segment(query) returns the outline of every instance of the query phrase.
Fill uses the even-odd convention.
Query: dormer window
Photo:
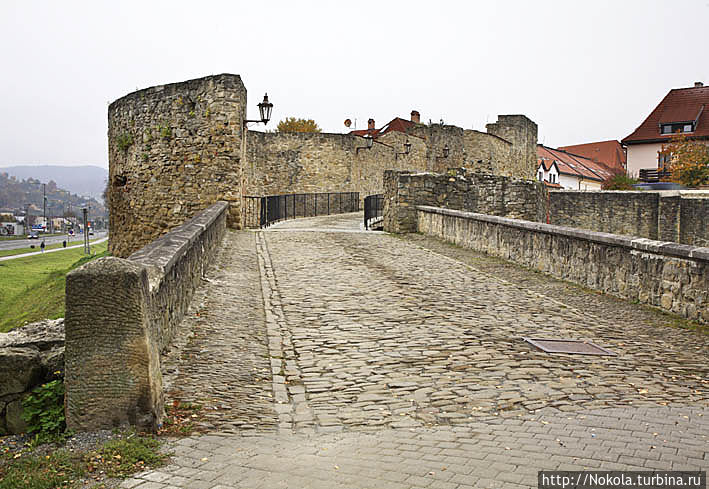
[[[694,123],[691,122],[687,123],[683,123],[661,124],[661,134],[665,134],[684,133],[694,132]]]

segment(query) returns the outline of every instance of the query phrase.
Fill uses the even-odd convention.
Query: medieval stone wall
[[[108,197],[110,212],[110,228],[109,249],[114,256],[125,257],[219,200],[229,201],[229,225],[236,228],[241,226],[241,202],[243,145],[246,91],[239,75],[224,74],[140,90],[115,101],[108,107],[109,180]]]
[[[160,355],[170,344],[208,265],[212,260],[224,236],[229,204],[222,201],[215,204],[127,258],[106,257],[90,262],[68,274],[66,279],[65,354],[66,411],[67,425],[70,429],[85,430],[116,427],[127,424],[151,430],[161,423],[164,412],[164,403],[160,365]]]
[[[620,297],[652,305],[700,322],[709,323],[709,249],[632,237],[609,234],[487,215],[425,206],[418,206],[417,211],[416,231],[437,236],[459,245],[500,257],[565,280]]]
[[[463,136],[466,157],[463,166],[477,172],[492,174],[502,174],[503,170],[509,166],[508,162],[511,156],[512,143],[506,140],[494,135],[474,130],[465,130]]]
[[[510,156],[507,160],[501,161],[496,169],[497,174],[531,179],[535,177],[537,165],[537,141],[538,125],[523,115],[499,115],[497,123],[486,124],[487,132],[508,141],[512,144]]]
[[[390,232],[414,232],[416,228],[416,205],[425,205],[455,209],[533,221],[544,221],[547,213],[547,202],[546,191],[542,183],[538,182],[488,174],[481,174],[465,169],[451,169],[445,174],[423,172],[419,173],[392,171],[385,172],[385,194],[383,216],[384,230]]]
[[[467,167],[478,171],[532,178],[536,167],[536,125],[524,116],[499,116],[497,123],[489,125],[489,134],[444,124],[416,124],[406,132],[391,131],[376,138],[372,148],[367,149],[364,137],[336,134],[248,132],[244,127],[247,100],[245,87],[238,75],[224,74],[139,90],[113,102],[108,110],[109,182],[107,194],[110,212],[109,249],[114,256],[126,257],[218,200],[229,201],[228,225],[237,229],[243,226],[246,212],[242,208],[245,196],[327,192],[359,192],[361,196],[382,192],[384,170],[414,170],[444,172],[451,168]],[[404,155],[404,145],[407,141],[411,146],[410,152]]]
[[[680,242],[696,246],[709,247],[709,194],[705,194],[705,198],[697,198],[687,197],[681,199],[680,208]]]
[[[633,236],[705,247],[709,242],[709,193],[698,191],[591,191],[555,190],[549,192],[550,204],[550,224],[575,227],[600,232]]]
[[[425,164],[425,144],[418,138],[410,137],[411,149],[409,155],[395,155],[403,150],[405,135],[398,133],[387,134],[374,142],[371,149],[366,149],[366,139],[355,135],[320,133],[263,133],[250,131],[247,136],[244,195],[275,195],[295,193],[336,192],[360,192],[361,199],[367,195],[380,192],[383,187],[383,174],[386,169],[418,168]]]

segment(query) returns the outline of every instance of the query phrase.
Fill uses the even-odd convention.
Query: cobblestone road
[[[214,433],[175,441],[173,465],[125,481],[124,487],[154,488],[305,487],[536,487],[537,469],[707,469],[709,437],[709,339],[706,334],[667,327],[662,323],[676,321],[638,306],[604,297],[481,255],[420,236],[396,237],[380,233],[360,233],[356,215],[286,221],[263,232],[230,233],[208,282],[197,297],[181,345],[164,364],[170,399],[197,401],[206,406],[203,427]],[[616,356],[550,355],[522,342],[522,336],[589,339],[615,352]]]

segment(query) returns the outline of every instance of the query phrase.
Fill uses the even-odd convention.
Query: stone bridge
[[[680,320],[633,303],[606,296],[422,234],[395,235],[361,231],[361,213],[286,221],[263,231],[228,231],[175,336],[173,346],[160,363],[165,400],[200,404],[195,420],[198,434],[172,442],[172,464],[125,480],[123,487],[140,489],[268,487],[457,488],[480,487],[537,487],[537,470],[705,470],[709,464],[709,336],[671,324]],[[586,338],[616,353],[615,357],[543,353],[521,339],[525,337]]]

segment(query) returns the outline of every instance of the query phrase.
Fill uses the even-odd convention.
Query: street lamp
[[[262,102],[258,104],[259,111],[261,118],[260,120],[244,120],[244,128],[250,122],[267,124],[270,121],[273,104],[269,102],[267,93],[266,93]]]
[[[449,157],[450,150],[448,146],[449,145],[445,145],[442,151],[442,156],[436,157],[436,160],[443,159],[445,159]]]
[[[407,139],[405,143],[403,144],[404,148],[404,152],[400,152],[395,153],[395,159],[398,159],[398,156],[401,155],[408,155],[410,152],[411,146],[412,146],[408,139]]]

